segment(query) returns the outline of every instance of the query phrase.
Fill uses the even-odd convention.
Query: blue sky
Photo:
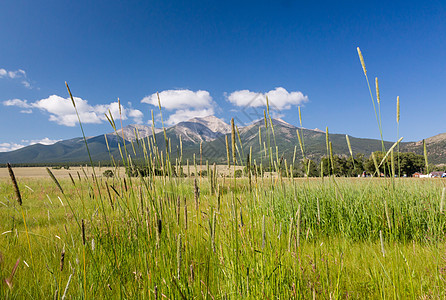
[[[347,133],[353,136],[379,138],[379,132],[365,79],[356,51],[357,45],[362,49],[373,90],[375,77],[379,78],[384,139],[396,141],[396,97],[400,95],[401,107],[400,135],[408,142],[445,132],[444,120],[446,83],[446,2],[442,1],[257,1],[39,1],[4,0],[0,2],[0,124],[3,129],[0,138],[0,150],[7,150],[42,140],[48,142],[80,136],[81,132],[66,99],[68,95],[63,82],[67,81],[82,110],[81,116],[87,135],[93,136],[112,131],[103,114],[110,109],[117,116],[119,96],[124,114],[124,125],[139,122],[146,123],[151,120],[150,109],[159,116],[154,94],[160,92],[164,120],[171,125],[192,115],[214,114],[228,122],[233,116],[241,123],[246,123],[263,113],[259,100],[267,93],[276,110],[275,115],[298,126],[298,105],[302,106],[303,127],[328,129],[334,133]]]

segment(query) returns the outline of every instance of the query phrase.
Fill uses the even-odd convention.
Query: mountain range
[[[252,157],[258,161],[265,160],[265,147],[272,146],[274,154],[277,146],[279,155],[289,161],[293,159],[295,151],[297,160],[302,157],[296,131],[297,129],[301,135],[306,156],[317,161],[327,153],[325,132],[318,129],[307,129],[297,127],[279,119],[272,119],[273,129],[266,129],[263,119],[246,126],[238,128],[241,144],[237,135],[236,139],[239,147],[237,156],[245,158],[251,148]],[[170,144],[171,158],[179,158],[182,147],[183,161],[188,159],[192,162],[195,153],[196,159],[223,164],[227,163],[226,141],[224,136],[228,136],[229,143],[231,143],[231,126],[215,116],[210,116],[202,118],[194,118],[167,128],[165,132]],[[115,132],[87,138],[88,147],[93,161],[110,162],[112,155],[116,161],[121,159],[121,152],[125,152],[134,157],[142,156],[142,138],[147,145],[147,137],[154,140],[161,151],[165,151],[165,139],[163,130],[145,125],[129,125]],[[0,153],[0,163],[4,164],[8,162],[16,164],[43,164],[89,162],[88,152],[83,138],[66,139],[51,145],[34,144],[14,151]],[[446,163],[446,132],[432,137],[425,139],[429,162],[435,164]],[[380,140],[349,137],[353,154],[362,153],[368,156],[374,151],[382,150],[382,144]],[[334,154],[350,155],[345,134],[329,134]],[[423,154],[423,142],[401,142],[399,151]],[[387,150],[395,143],[387,140],[384,144]],[[200,156],[200,144],[202,148],[202,156]]]

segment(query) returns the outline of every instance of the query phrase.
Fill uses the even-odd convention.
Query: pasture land
[[[358,178],[293,179],[282,177],[223,178],[216,176],[178,178],[174,177],[114,177],[109,179],[82,174],[67,178],[54,171],[58,184],[49,177],[22,177],[17,169],[17,179],[23,203],[19,205],[10,178],[0,178],[0,298],[139,298],[152,299],[207,298],[211,299],[306,298],[444,298],[446,288],[445,223],[443,190],[445,180]]]

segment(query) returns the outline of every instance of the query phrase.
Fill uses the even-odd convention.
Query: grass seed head
[[[346,135],[346,140],[348,145],[349,151],[352,157],[353,157],[352,149],[351,146],[350,142],[349,137],[350,136]]]
[[[427,149],[425,139],[423,139],[423,148],[425,163],[426,170],[426,174],[430,173],[429,172],[428,159]]]
[[[61,254],[60,265],[60,271],[62,272],[64,267],[65,251],[66,250],[62,250]]]
[[[82,236],[82,240],[84,246],[86,243],[85,228],[84,218],[83,220],[82,218],[81,222]]]
[[[367,72],[363,56],[361,51],[359,47],[357,47],[357,50],[360,61],[365,75],[367,76]]]
[[[15,193],[16,195],[17,200],[20,206],[21,204],[22,206],[22,199],[18,185],[13,171],[11,166],[8,162],[7,164],[7,166],[9,173],[9,175],[13,184]]]
[[[161,218],[158,218],[157,223],[157,230],[160,237],[162,230],[162,222]]]
[[[377,103],[380,104],[380,95],[379,90],[378,79],[376,76],[375,80],[376,90]]]
[[[302,127],[302,121],[301,112],[301,108],[299,105],[298,109],[299,117],[300,127]]]
[[[63,195],[64,193],[64,192],[60,184],[50,169],[47,167],[46,169],[48,173],[51,178],[55,183],[58,188],[61,192]]]
[[[235,133],[236,135],[235,129],[234,120],[232,117],[231,122],[231,136],[232,150],[233,160],[234,166],[236,163],[236,148]]]
[[[73,107],[77,108],[76,107],[76,105],[73,97],[69,87],[66,81],[65,83],[66,87],[68,92],[73,105]]]

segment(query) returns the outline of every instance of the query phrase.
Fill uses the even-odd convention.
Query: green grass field
[[[248,179],[220,178],[212,186],[207,178],[196,178],[200,195],[195,195],[194,178],[151,177],[96,179],[76,175],[74,181],[64,179],[60,181],[61,191],[51,179],[17,179],[24,204],[18,205],[11,180],[4,178],[0,181],[0,232],[0,273],[2,298],[143,298],[152,299],[207,298],[211,299],[258,298],[354,298],[445,298],[446,259],[444,242],[445,218],[440,197],[444,184],[443,180],[334,178],[315,179],[253,178],[250,192]],[[82,219],[85,225],[85,241],[82,232]],[[15,274],[10,276],[17,261]]]
[[[0,298],[107,299],[113,298],[168,299],[309,299],[446,299],[445,198],[445,179],[425,179],[395,178],[400,140],[387,150],[382,139],[384,157],[380,162],[372,155],[377,172],[382,165],[390,177],[380,178],[293,178],[295,156],[291,165],[280,159],[268,103],[262,127],[267,136],[259,162],[275,172],[267,177],[252,160],[252,149],[244,149],[233,118],[230,140],[226,135],[227,167],[206,166],[207,175],[203,177],[176,177],[184,167],[182,148],[176,161],[171,151],[160,152],[156,139],[148,137],[131,144],[133,149],[119,148],[124,167],[133,165],[129,154],[140,146],[147,177],[128,177],[115,171],[111,178],[102,177],[96,172],[75,172],[68,178],[57,178],[49,171],[47,179],[19,178],[0,178]],[[358,47],[358,53],[366,78],[380,133],[382,138],[380,100],[373,98],[363,57]],[[333,174],[333,151],[327,128],[326,135],[327,156],[330,160],[328,173]],[[303,162],[306,158],[304,141],[297,132]],[[248,177],[237,178],[234,170],[246,168]],[[171,145],[163,125],[165,148]],[[423,142],[426,172],[428,168],[426,145]],[[111,114],[107,117],[116,132],[116,125]],[[397,103],[397,133],[399,126],[399,97]],[[194,161],[190,168],[196,175],[198,169]],[[202,147],[196,161],[202,161]],[[299,108],[299,124],[303,126]],[[376,78],[376,95],[379,92]],[[68,88],[75,109],[75,103]]]

